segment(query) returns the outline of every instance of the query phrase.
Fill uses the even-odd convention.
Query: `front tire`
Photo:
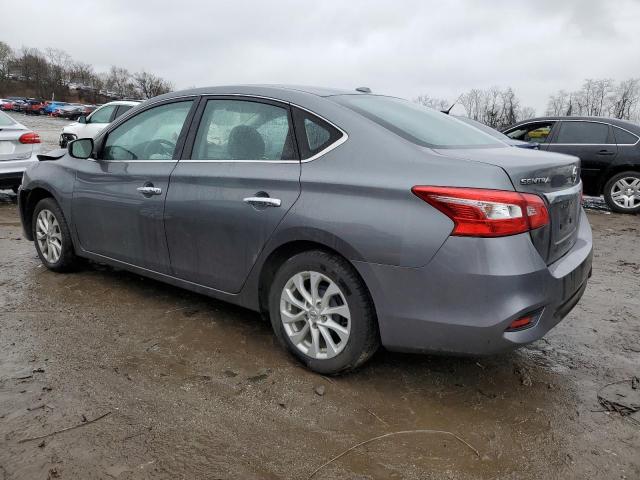
[[[327,252],[315,250],[300,253],[285,261],[274,277],[269,294],[269,313],[274,332],[281,344],[310,369],[320,374],[337,374],[353,370],[368,360],[379,347],[379,332],[374,308],[368,291],[352,266],[342,258]]]
[[[37,203],[32,216],[32,233],[36,250],[42,262],[48,269],[58,272],[72,271],[77,265],[79,259],[75,254],[68,226],[59,205],[53,198],[44,198]]]
[[[640,172],[632,171],[626,171],[615,175],[607,181],[604,187],[604,197],[607,204],[613,211],[620,213],[640,213]]]

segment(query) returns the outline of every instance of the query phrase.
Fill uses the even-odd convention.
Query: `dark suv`
[[[504,130],[505,134],[513,139],[539,143],[540,149],[578,156],[581,160],[581,174],[584,186],[584,192],[589,195],[604,195],[605,200],[612,210],[623,213],[640,213],[640,125],[622,120],[599,117],[544,117],[522,121]]]

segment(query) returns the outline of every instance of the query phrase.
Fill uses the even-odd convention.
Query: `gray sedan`
[[[396,98],[357,91],[277,86],[239,86],[193,89],[149,99],[114,122],[96,138],[72,141],[67,149],[40,156],[40,162],[26,172],[18,199],[26,237],[33,240],[43,265],[57,272],[75,268],[80,258],[105,263],[261,312],[270,320],[279,342],[312,370],[331,375],[361,366],[381,344],[392,350],[478,355],[502,352],[539,339],[573,309],[584,292],[591,269],[592,232],[580,204],[581,188],[578,158],[516,148],[444,114]]]

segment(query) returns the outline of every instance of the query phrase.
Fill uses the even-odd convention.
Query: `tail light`
[[[455,224],[452,234],[456,236],[497,237],[513,235],[526,232],[549,224],[549,215],[544,201],[538,195],[508,191],[485,189],[449,187],[415,186],[411,191],[417,196],[439,210],[450,218]]]
[[[37,133],[33,132],[29,132],[25,133],[19,137],[19,142],[23,144],[37,144],[41,143],[40,137]]]

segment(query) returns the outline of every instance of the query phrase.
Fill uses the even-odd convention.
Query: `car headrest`
[[[254,160],[263,158],[265,151],[265,144],[263,139],[259,132],[253,127],[245,125],[240,125],[233,128],[229,134],[228,145],[228,152],[232,159],[243,160]]]

